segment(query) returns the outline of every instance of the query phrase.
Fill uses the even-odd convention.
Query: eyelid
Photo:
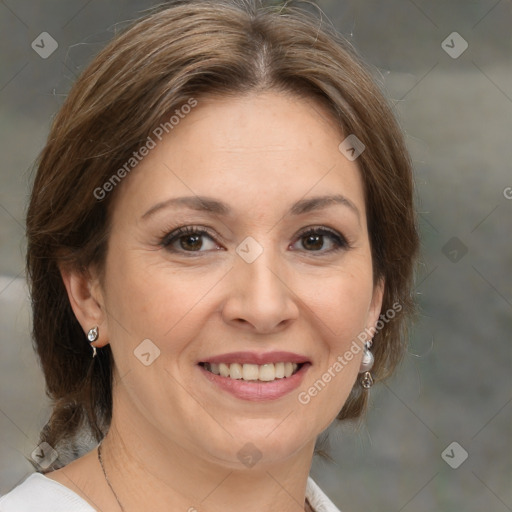
[[[213,233],[211,229],[200,225],[182,225],[167,231],[163,238],[161,235],[159,244],[165,249],[171,251],[170,247],[172,243],[178,240],[183,236],[190,234],[209,237],[215,245],[221,245],[216,239],[220,237],[215,233]],[[194,256],[195,253],[206,253],[212,251],[192,251],[176,250],[172,251]]]
[[[300,230],[298,234],[296,235],[294,243],[301,238],[306,235],[310,233],[314,233],[324,235],[329,235],[336,240],[338,245],[338,249],[348,249],[352,247],[352,245],[348,238],[342,233],[335,229],[324,225],[313,225],[304,228]],[[314,251],[306,251],[309,252],[316,252]],[[330,251],[322,251],[325,252],[332,252]]]

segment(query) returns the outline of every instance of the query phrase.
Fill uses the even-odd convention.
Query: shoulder
[[[96,512],[92,507],[79,496],[62,484],[39,473],[33,473],[19,485],[8,493],[0,498],[0,512]]]
[[[341,512],[320,488],[312,478],[308,477],[306,492],[307,498],[315,512]]]
[[[0,498],[0,512],[97,512],[79,496],[62,484],[39,473],[33,473],[22,483],[7,494]],[[311,505],[316,512],[341,512],[312,479],[308,476],[306,494]]]

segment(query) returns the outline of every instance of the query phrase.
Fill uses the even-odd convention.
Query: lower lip
[[[269,382],[253,381],[245,381],[241,379],[233,379],[214,374],[199,365],[198,366],[202,373],[208,380],[234,396],[240,399],[251,401],[265,401],[277,399],[291,392],[300,386],[306,372],[311,365],[310,363],[304,363],[300,369],[290,377],[278,379]]]

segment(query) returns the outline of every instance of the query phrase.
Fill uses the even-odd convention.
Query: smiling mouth
[[[290,377],[299,371],[305,363],[280,362],[276,363],[269,363],[261,365],[254,364],[226,363],[214,363],[202,362],[198,364],[209,372],[219,376],[235,380],[269,382]]]

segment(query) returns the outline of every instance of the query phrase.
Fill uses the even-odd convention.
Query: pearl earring
[[[99,330],[97,325],[96,327],[92,328],[88,331],[87,337],[92,348],[93,352],[93,359],[96,355],[97,351],[95,346],[92,346],[92,343],[98,339],[99,335]]]
[[[365,343],[364,350],[359,373],[363,374],[360,380],[361,385],[365,389],[369,389],[375,383],[370,372],[373,366],[374,362],[374,357],[370,349],[372,344],[371,340]]]

